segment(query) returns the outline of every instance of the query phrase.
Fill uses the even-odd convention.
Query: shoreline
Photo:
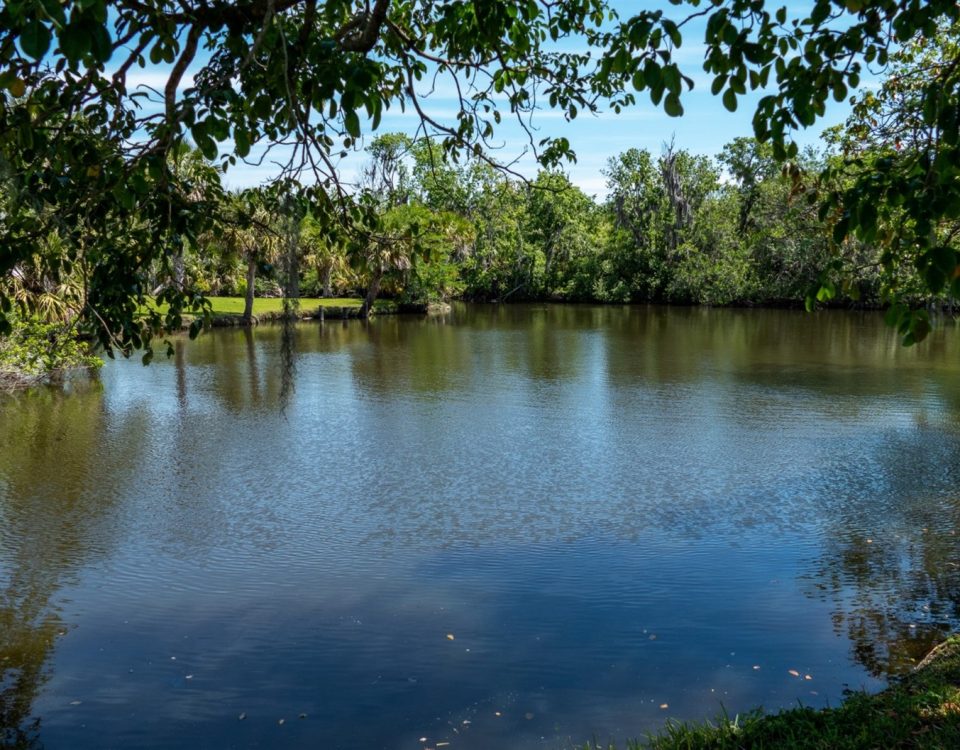
[[[879,693],[853,692],[836,708],[815,709],[802,706],[768,715],[761,709],[733,717],[723,715],[711,722],[685,722],[669,721],[663,729],[645,739],[626,742],[625,750],[745,750],[765,748],[781,750],[871,750],[878,748],[925,750],[960,748],[960,635],[953,635],[931,650],[910,674],[893,681]],[[580,750],[615,750],[616,745],[587,743]]]

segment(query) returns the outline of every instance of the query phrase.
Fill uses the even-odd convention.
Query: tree
[[[333,296],[333,276],[346,270],[346,256],[342,237],[336,232],[331,232],[312,215],[308,213],[302,220],[300,230],[300,241],[304,248],[306,259],[313,264],[316,270],[319,293],[326,298]]]
[[[753,221],[753,210],[760,195],[762,184],[766,181],[777,178],[780,174],[780,166],[773,157],[772,149],[768,144],[764,144],[751,137],[738,137],[724,147],[719,159],[728,172],[736,187],[740,200],[738,228],[741,233],[746,232]]]
[[[838,249],[857,242],[877,247],[883,295],[892,304],[887,319],[898,328],[907,344],[922,340],[932,327],[926,310],[910,308],[910,296],[919,293],[960,297],[960,77],[960,25],[955,22],[926,26],[920,35],[907,41],[895,52],[883,83],[877,92],[868,91],[856,98],[852,116],[834,138],[840,154],[822,175],[827,197],[821,208],[821,216],[832,221]],[[842,254],[834,263],[834,269],[842,269]]]
[[[754,133],[779,159],[797,156],[790,132],[814,124],[831,97],[841,102],[859,83],[865,64],[887,65],[891,45],[910,45],[960,16],[955,0],[818,0],[797,15],[761,0],[685,0],[671,13],[648,9],[619,20],[604,0],[537,2],[398,0],[253,0],[231,3],[196,0],[10,0],[0,8],[0,87],[6,91],[0,113],[0,158],[9,197],[0,229],[0,273],[7,274],[53,232],[70,241],[74,224],[88,225],[95,239],[92,325],[104,345],[127,349],[147,343],[155,328],[176,323],[183,311],[203,305],[189,290],[168,293],[168,317],[143,316],[145,268],[168,262],[215,218],[198,208],[167,158],[189,135],[204,155],[226,167],[283,143],[292,146],[277,179],[314,182],[305,192],[316,215],[326,221],[362,220],[337,179],[335,156],[356,144],[364,129],[375,130],[389,106],[409,106],[448,156],[471,155],[494,162],[486,145],[506,112],[526,124],[541,101],[562,110],[569,119],[606,105],[617,111],[634,104],[640,91],[671,115],[683,114],[681,95],[694,84],[673,58],[689,19],[706,16],[704,71],[713,76],[712,90],[732,110],[748,89],[765,90],[754,116]],[[947,64],[928,80],[923,95],[925,117],[944,133],[929,159],[917,163],[934,185],[913,201],[914,172],[878,167],[879,180],[835,194],[824,213],[838,209],[837,234],[877,232],[869,205],[906,199],[902,208],[913,216],[909,232],[900,232],[907,254],[933,266],[939,245],[929,240],[929,228],[960,211],[960,185],[952,157],[958,138],[957,65]],[[423,80],[450,77],[460,93],[459,108],[448,121],[438,120],[424,106]],[[129,86],[131,70],[147,61],[169,65],[166,81],[150,107],[139,106],[148,93]],[[565,138],[538,140],[531,129],[531,145],[548,168],[575,154]],[[117,229],[135,223],[143,228],[137,242],[113,242]],[[583,39],[576,52],[557,41],[575,35]],[[4,313],[10,298],[0,297]]]
[[[621,287],[614,297],[626,302],[635,296],[654,297],[663,285],[661,278],[663,274],[662,242],[657,233],[659,226],[657,219],[661,209],[663,198],[657,167],[651,154],[647,150],[630,149],[609,160],[603,174],[607,178],[608,206],[612,213],[615,227],[621,233],[611,239],[616,245],[613,272],[621,280],[611,287]]]
[[[230,212],[226,216],[220,229],[227,252],[240,258],[246,264],[246,275],[244,291],[245,300],[242,320],[248,324],[253,322],[253,308],[256,290],[257,270],[259,266],[276,260],[282,249],[282,236],[272,225],[273,217],[261,191],[252,189],[230,196]]]
[[[595,209],[593,202],[562,173],[542,171],[528,190],[526,227],[530,244],[537,253],[534,282],[537,291],[548,296],[556,294],[579,296],[589,291],[589,285],[581,282],[577,291],[573,277],[580,260],[595,254],[596,249],[592,240]]]
[[[460,3],[329,0],[250,0],[236,4],[117,0],[53,3],[43,0],[7,2],[0,11],[0,87],[6,91],[0,114],[0,154],[12,199],[0,231],[0,273],[7,274],[17,263],[36,254],[36,244],[53,229],[67,236],[76,218],[95,223],[103,265],[96,289],[99,324],[93,326],[104,345],[125,350],[145,344],[162,321],[172,325],[192,302],[189,292],[170,290],[165,300],[172,312],[166,321],[140,316],[146,293],[141,284],[149,266],[182,256],[184,244],[208,227],[212,217],[197,206],[167,159],[189,136],[206,157],[227,168],[253,151],[286,143],[295,145],[279,179],[308,177],[315,184],[305,191],[316,215],[326,221],[364,221],[338,181],[333,158],[359,140],[362,120],[375,130],[386,108],[399,103],[418,111],[424,128],[437,135],[445,153],[484,153],[483,147],[503,109],[523,115],[533,110],[535,88],[556,97],[568,111],[592,108],[603,93],[590,74],[594,64],[585,54],[552,51],[543,40],[563,37],[585,24],[596,29],[605,19],[602,0],[589,0],[548,8],[535,4],[516,6],[488,0]],[[469,84],[453,122],[439,122],[425,112],[418,83],[430,70]],[[168,77],[151,106],[139,107],[149,93],[128,87],[130,72],[148,60],[169,65]],[[114,247],[106,238],[111,228],[130,224],[135,216],[147,229],[136,250]],[[554,162],[571,152],[566,141],[540,143],[542,157]],[[107,155],[83,142],[87,132],[95,132]],[[198,68],[189,86],[185,77],[191,66]],[[201,48],[211,51],[205,62],[197,59]],[[220,152],[229,138],[234,148]]]

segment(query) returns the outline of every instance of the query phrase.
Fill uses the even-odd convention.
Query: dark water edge
[[[176,339],[176,357],[143,368],[135,362],[109,363],[95,382],[0,398],[0,720],[13,747],[167,747],[177,742],[218,747],[421,747],[420,736],[456,747],[561,747],[579,741],[641,735],[671,717],[696,718],[753,707],[836,703],[846,687],[876,689],[907,668],[958,622],[959,337],[943,327],[923,346],[904,350],[876,314],[537,305],[457,306],[449,315],[215,331],[194,342]]]

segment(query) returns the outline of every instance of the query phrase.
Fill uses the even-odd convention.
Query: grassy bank
[[[299,307],[302,314],[307,314],[322,307],[327,308],[359,308],[362,301],[358,298],[301,298]],[[214,315],[239,315],[243,313],[245,301],[243,297],[209,297]],[[283,313],[283,298],[254,298],[253,315],[278,314]]]
[[[343,311],[359,311],[363,300],[356,298],[300,298],[299,303],[299,314],[303,317],[310,317],[318,314],[320,309],[333,313]],[[243,297],[209,297],[213,317],[230,316],[241,316],[246,305]],[[270,318],[283,315],[283,298],[254,298],[253,313],[256,318]],[[394,312],[397,305],[388,300],[377,300],[374,305],[374,311],[383,314]],[[167,305],[158,305],[160,313],[166,313]]]
[[[889,748],[927,750],[957,750],[960,746],[960,636],[954,636],[936,649],[908,676],[875,695],[857,693],[850,696],[837,708],[817,710],[802,707],[767,716],[759,712],[731,719],[724,717],[712,723],[700,724],[670,723],[663,732],[644,741],[627,742],[627,750],[760,750],[868,750]],[[583,750],[600,750],[602,746],[589,744]]]

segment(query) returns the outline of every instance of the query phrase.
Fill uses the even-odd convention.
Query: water
[[[691,719],[753,708],[837,704],[846,688],[877,690],[960,623],[960,336],[949,326],[919,348],[904,350],[875,314],[596,307],[462,307],[437,318],[398,318],[213,332],[144,368],[134,361],[108,363],[98,381],[0,399],[0,722],[7,745],[55,748],[153,747],[426,748],[561,748],[593,738],[621,740],[658,729],[668,717]]]

